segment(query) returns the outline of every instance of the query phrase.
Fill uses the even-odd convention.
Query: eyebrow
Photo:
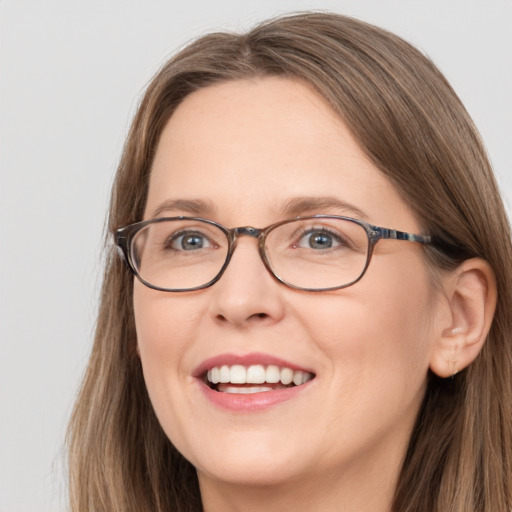
[[[204,216],[212,213],[215,209],[213,203],[200,199],[170,199],[163,202],[156,208],[152,214],[152,218],[160,217],[162,214],[175,212],[186,213],[196,216]]]
[[[293,217],[307,214],[330,213],[336,213],[347,214],[363,220],[368,220],[368,216],[359,208],[349,203],[334,197],[299,197],[287,200],[281,209],[282,214],[288,216]]]
[[[363,220],[368,220],[368,216],[359,208],[347,202],[337,198],[331,197],[299,197],[286,200],[280,210],[280,214],[286,217],[295,217],[308,214],[329,213],[347,214]],[[154,211],[151,218],[159,218],[162,214],[177,213],[184,213],[196,216],[211,216],[216,209],[212,202],[201,199],[170,199],[161,203]]]

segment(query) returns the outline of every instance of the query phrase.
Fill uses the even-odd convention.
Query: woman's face
[[[391,487],[405,450],[422,399],[435,336],[439,301],[432,289],[420,244],[393,240],[379,241],[363,280],[345,289],[316,293],[293,290],[276,281],[262,265],[255,238],[241,237],[225,275],[210,288],[193,292],[171,293],[152,290],[135,280],[134,303],[139,352],[150,398],[163,429],[180,452],[197,468],[202,488],[213,482],[228,484],[271,484],[312,481],[332,482],[380,479]],[[345,126],[318,95],[300,83],[279,77],[225,83],[198,90],[183,101],[164,129],[154,158],[145,218],[185,215],[206,217],[229,227],[252,226],[259,228],[297,215],[332,214],[363,218],[373,224],[415,233],[421,231],[415,218],[386,177],[366,157]],[[280,384],[269,384],[264,392],[255,385],[209,387],[206,382],[206,370],[235,365],[281,372],[281,376],[300,369],[310,379],[306,383],[282,390]],[[234,393],[247,386],[249,394]]]

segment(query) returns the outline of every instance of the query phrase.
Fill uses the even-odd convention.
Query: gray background
[[[214,29],[243,29],[266,17],[295,9],[327,9],[349,14],[390,29],[415,44],[432,57],[452,83],[480,129],[507,201],[512,199],[511,137],[512,133],[512,0],[346,0],[332,1],[268,0],[170,1],[90,0],[86,1],[0,0],[0,465],[0,512],[65,511],[65,483],[62,445],[66,423],[91,343],[100,277],[103,225],[111,181],[130,119],[143,87],[168,54],[195,36]]]

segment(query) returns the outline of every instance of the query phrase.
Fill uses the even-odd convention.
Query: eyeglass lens
[[[267,233],[264,249],[267,260],[274,274],[283,281],[293,286],[308,289],[320,289],[341,287],[358,279],[364,270],[368,253],[368,236],[364,227],[352,221],[336,218],[296,219],[275,227]],[[207,284],[219,274],[228,257],[229,243],[227,234],[217,226],[200,220],[186,219],[173,219],[160,222],[150,223],[135,234],[130,247],[132,260],[137,272],[143,280],[159,288],[175,290],[190,289]]]

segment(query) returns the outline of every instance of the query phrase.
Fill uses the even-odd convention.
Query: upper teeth
[[[241,365],[223,366],[211,368],[207,373],[207,381],[213,384],[223,383],[242,384],[252,384],[275,383],[281,382],[284,385],[294,384],[299,385],[303,384],[312,378],[312,374],[307,372],[274,365],[265,366],[261,365],[253,365],[246,367]]]

